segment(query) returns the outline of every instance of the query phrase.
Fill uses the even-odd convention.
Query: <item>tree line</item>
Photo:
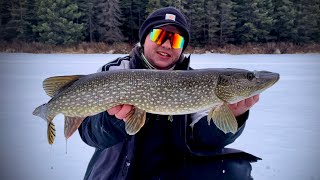
[[[203,0],[92,0],[0,0],[0,41],[5,42],[17,41],[30,42],[39,42],[58,45],[67,44],[73,44],[83,42],[104,42],[108,43],[123,42],[134,43],[138,42],[138,34],[139,28],[150,12],[158,8],[168,6],[172,6],[177,8],[185,14],[191,30],[191,44],[195,46],[211,45],[240,44],[255,42],[290,42],[299,44],[304,43],[319,43],[320,39],[320,0]]]

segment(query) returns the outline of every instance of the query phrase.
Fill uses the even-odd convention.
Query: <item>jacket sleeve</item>
[[[96,115],[87,117],[82,123],[78,129],[81,138],[84,142],[90,146],[100,149],[102,149],[110,147],[118,143],[126,140],[129,136],[125,131],[125,125],[124,121],[119,120],[114,116],[110,116],[107,112],[103,112]]]
[[[214,123],[210,123],[210,125],[208,125],[207,116],[205,115],[201,116],[201,119],[194,125],[193,129],[190,127],[187,128],[187,139],[188,145],[193,151],[197,151],[208,150],[208,151],[222,148],[234,142],[242,133],[245,127],[245,123],[248,118],[249,114],[249,110],[243,114],[239,116],[236,118],[238,123],[238,129],[236,133],[235,134],[229,133],[226,134],[216,127]],[[191,116],[188,120],[188,121],[192,119],[192,114]]]

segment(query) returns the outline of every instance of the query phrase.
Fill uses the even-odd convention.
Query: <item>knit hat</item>
[[[188,24],[183,14],[177,9],[173,7],[164,7],[166,8],[161,8],[157,10],[150,14],[141,26],[139,32],[139,38],[141,46],[143,46],[145,41],[146,36],[150,33],[151,29],[157,26],[158,27],[164,25],[171,25],[176,26],[179,30],[183,31],[181,35],[185,38],[183,49],[183,52],[187,46],[189,42],[190,37],[189,28]]]

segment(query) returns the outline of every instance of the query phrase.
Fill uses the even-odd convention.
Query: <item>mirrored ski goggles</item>
[[[152,41],[159,45],[163,44],[167,39],[170,39],[170,43],[172,48],[176,49],[183,48],[184,42],[184,37],[177,33],[170,32],[162,29],[152,29],[150,35],[150,37],[151,41]]]

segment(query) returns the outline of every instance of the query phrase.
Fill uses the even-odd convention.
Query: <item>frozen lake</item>
[[[256,180],[320,180],[320,145],[316,139],[320,136],[320,111],[317,101],[319,96],[320,82],[320,54],[274,55],[240,55],[204,54],[204,55],[191,55],[191,66],[195,68],[234,67],[252,70],[266,70],[280,73],[281,77],[279,82],[261,94],[259,103],[253,107],[245,131],[231,147],[244,150],[264,159],[252,164],[253,168],[252,175]],[[38,117],[32,115],[34,108],[48,101],[49,98],[42,89],[42,81],[47,77],[60,75],[87,74],[96,72],[98,68],[107,62],[123,55],[109,54],[76,55],[54,54],[25,54],[0,54],[0,123],[0,142],[1,146],[0,161],[0,179],[41,179],[45,180],[66,179],[75,180],[82,179],[94,149],[83,143],[77,131],[67,142],[67,155],[66,151],[66,142],[63,136],[63,115],[58,115],[54,120],[56,125],[57,135],[54,145],[48,145],[46,135],[47,123]]]

